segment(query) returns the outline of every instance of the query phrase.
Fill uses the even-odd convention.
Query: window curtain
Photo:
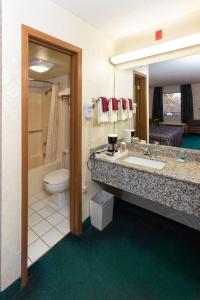
[[[193,102],[192,89],[191,84],[185,84],[180,86],[181,92],[181,120],[183,123],[187,123],[192,120],[193,120]]]
[[[163,88],[161,87],[155,87],[154,90],[153,101],[153,105],[152,118],[155,119],[159,119],[160,122],[163,122]]]

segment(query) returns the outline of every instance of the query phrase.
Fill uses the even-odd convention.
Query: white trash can
[[[101,231],[112,221],[113,215],[114,195],[111,194],[105,191],[100,191],[91,198],[90,203],[90,210],[91,224],[96,228]]]

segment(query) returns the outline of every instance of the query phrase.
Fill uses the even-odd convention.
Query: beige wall
[[[151,28],[147,31],[141,32],[115,41],[115,55],[123,54],[129,52],[142,48],[150,46],[167,41],[173,40],[187,35],[198,33],[200,32],[200,21],[199,23],[200,15],[200,10],[176,20],[167,24],[163,24],[158,28]],[[117,68],[126,68],[135,67],[139,66],[146,65],[157,62],[186,56],[200,53],[200,45],[196,46],[190,47],[175,51],[166,53],[160,55],[152,56],[147,58],[136,60],[131,62],[118,65],[117,64]],[[163,29],[163,39],[160,41],[154,41],[154,31],[161,28]]]
[[[17,1],[3,0],[3,84],[2,107],[3,116],[2,121],[2,188],[1,195],[2,199],[1,204],[1,289],[3,290],[17,278],[20,276],[21,232],[21,23],[25,24],[80,47],[83,49],[83,105],[93,97],[96,98],[103,95],[109,97],[113,96],[114,90],[114,70],[108,59],[113,53],[113,42],[88,24],[59,7],[54,4],[49,0],[36,0],[32,1],[20,0]],[[112,125],[93,127],[93,122],[83,118],[83,182],[87,181],[88,187],[88,191],[83,197],[83,220],[89,215],[88,206],[89,200],[99,187],[91,182],[91,176],[86,167],[86,163],[89,153],[89,148],[106,142],[106,135],[114,129]]]
[[[115,87],[114,96],[117,98],[129,98],[133,99],[133,71],[131,70],[116,70],[115,73],[115,81],[114,85]],[[115,128],[116,126],[116,132],[117,132],[119,136],[123,136],[123,130],[126,129],[132,129],[134,125],[134,119],[130,119],[125,121],[120,121],[116,123]]]
[[[157,44],[163,42],[179,38],[188,35],[200,32],[200,21],[199,23],[200,15],[200,10],[176,20],[170,22],[162,25],[158,28],[152,28],[149,26],[150,29],[148,31],[140,32],[137,34],[131,35],[124,38],[119,39],[115,41],[115,55],[121,54],[127,52]],[[155,41],[154,36],[154,31],[163,28],[163,39],[160,41]]]
[[[61,76],[57,77],[48,79],[52,82],[57,83],[59,84],[59,90],[62,90],[70,87],[70,75],[68,74],[66,75]]]

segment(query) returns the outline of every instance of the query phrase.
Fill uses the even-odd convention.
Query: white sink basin
[[[157,169],[162,169],[166,164],[166,163],[159,161],[143,158],[139,157],[129,156],[127,158],[123,159],[123,162],[127,162],[133,164],[141,165],[143,166],[152,168]]]

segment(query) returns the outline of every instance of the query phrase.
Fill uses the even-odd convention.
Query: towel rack
[[[99,98],[97,99],[93,97],[92,100],[92,102],[97,103],[99,100]]]
[[[92,102],[97,103],[99,100],[99,98],[97,99],[93,97],[92,100]],[[112,100],[110,99],[112,98],[108,98],[108,101]]]
[[[39,129],[37,130],[29,130],[28,133],[30,133],[41,132],[42,130],[43,129]]]

